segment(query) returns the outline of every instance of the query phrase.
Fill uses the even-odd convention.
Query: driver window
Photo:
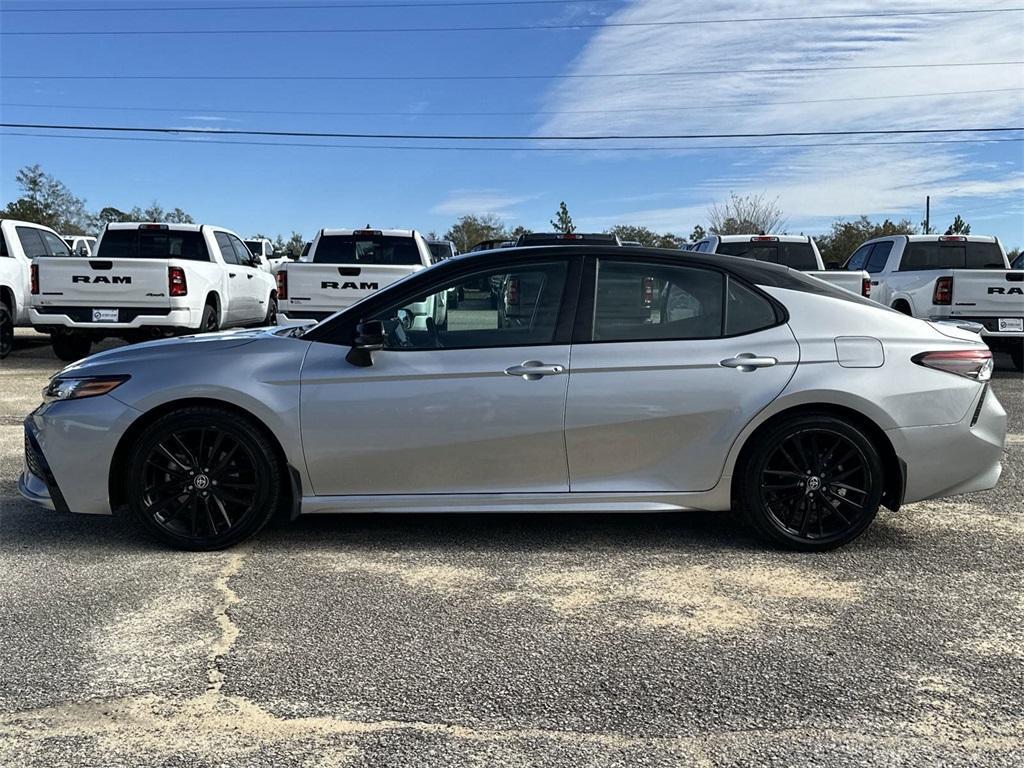
[[[386,350],[460,349],[548,344],[553,342],[567,271],[565,261],[496,270],[460,277],[428,294],[383,311],[370,318],[383,321],[387,335]]]

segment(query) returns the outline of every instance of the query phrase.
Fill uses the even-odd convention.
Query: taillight
[[[941,242],[966,242],[968,237],[956,235],[944,235],[937,238]]]
[[[870,297],[871,291],[871,282],[870,278],[862,278],[862,296],[866,297]]]
[[[983,349],[937,351],[920,353],[914,356],[911,360],[916,364],[958,375],[982,382],[988,381],[991,377],[994,365],[991,350]]]
[[[187,286],[186,276],[183,268],[174,266],[168,267],[168,295],[172,297],[177,297],[186,296],[188,291]]]
[[[277,272],[276,276],[278,300],[284,300],[288,298],[288,291],[287,272],[282,270],[282,271]]]
[[[520,286],[518,278],[510,278],[508,283],[507,294],[507,299],[510,304],[515,304],[519,303],[519,290]]]
[[[933,304],[938,305],[950,305],[952,302],[952,292],[953,280],[952,276],[943,276],[936,279],[933,294]]]
[[[645,277],[642,281],[642,303],[645,308],[650,308],[654,302],[654,277]]]
[[[30,289],[32,295],[37,295],[40,293],[39,282],[39,272],[37,264],[34,263],[30,265]]]

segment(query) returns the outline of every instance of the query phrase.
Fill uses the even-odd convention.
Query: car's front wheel
[[[159,538],[177,548],[201,551],[226,548],[249,538],[264,526],[278,507],[282,493],[282,471],[270,439],[249,419],[231,412],[212,407],[190,407],[165,414],[144,430],[133,448],[127,472],[126,489],[129,508],[146,529]]]
[[[819,551],[839,547],[855,539],[871,524],[880,506],[884,487],[884,472],[881,456],[869,438],[859,427],[833,416],[810,414],[783,420],[756,436],[747,451],[738,490],[741,503],[754,528],[763,535],[786,547],[806,551]]]

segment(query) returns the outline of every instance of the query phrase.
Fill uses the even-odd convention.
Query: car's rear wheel
[[[749,447],[739,489],[740,501],[752,524],[759,533],[786,547],[806,551],[819,551],[839,547],[858,537],[873,521],[881,503],[884,485],[884,471],[880,453],[859,427],[829,415],[806,415],[784,420],[757,436]]]
[[[93,342],[89,337],[77,334],[66,334],[62,333],[51,335],[51,341],[53,350],[58,359],[67,362],[74,362],[88,356]]]
[[[166,414],[145,429],[133,449],[127,475],[127,495],[129,507],[138,520],[155,536],[177,548],[202,551],[226,548],[249,538],[264,526],[277,508],[281,497],[281,467],[269,438],[255,425],[242,416],[212,407],[190,407]]]

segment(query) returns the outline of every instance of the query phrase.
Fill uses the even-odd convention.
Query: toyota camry
[[[823,550],[848,543],[867,529],[882,505],[895,513],[906,502],[991,488],[999,478],[1007,417],[988,384],[993,357],[976,332],[908,317],[784,267],[713,254],[596,245],[521,248],[466,254],[412,275],[313,326],[209,334],[116,348],[79,361],[51,378],[42,403],[25,421],[25,468],[18,485],[24,497],[52,509],[102,515],[127,510],[148,530],[172,546],[203,551],[227,547],[255,534],[277,510],[296,515],[367,512],[638,512],[741,509],[761,536],[799,550]],[[416,310],[448,292],[464,297],[441,325]]]

